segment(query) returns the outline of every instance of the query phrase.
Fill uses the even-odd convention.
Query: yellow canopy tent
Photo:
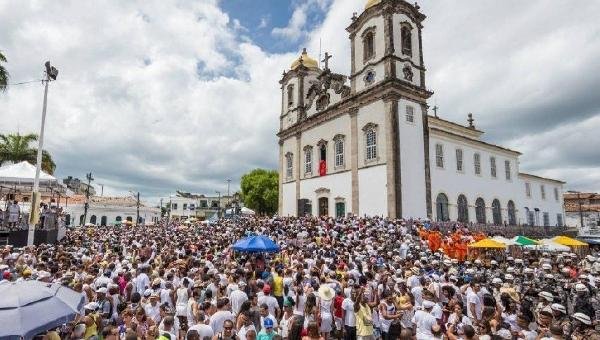
[[[506,248],[506,245],[502,243],[496,241],[492,239],[487,238],[468,245],[468,247],[473,248],[499,248],[503,249]]]
[[[552,239],[554,240],[554,241],[562,245],[569,246],[577,247],[578,246],[588,246],[588,244],[572,238],[565,236],[558,236]]]

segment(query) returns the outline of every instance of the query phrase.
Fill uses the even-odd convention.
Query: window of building
[[[463,170],[463,150],[461,149],[456,149],[456,170],[462,172]]]
[[[375,57],[375,29],[376,28],[373,27],[369,28],[363,32],[363,61],[365,62]]]
[[[413,123],[414,121],[414,107],[410,106],[406,106],[406,121],[410,123]]]
[[[313,153],[313,148],[308,146],[304,148],[305,162],[305,174],[311,174],[313,165],[312,167],[313,161],[312,163]]]
[[[366,132],[366,159],[369,160],[373,160],[377,158],[377,137],[376,132],[374,128],[369,128]]]
[[[293,154],[291,153],[287,153],[286,156],[286,178],[291,179],[293,175]]]
[[[443,149],[443,145],[438,143],[438,144],[435,145],[436,163],[436,166],[439,168],[443,168],[444,166],[444,160]]]
[[[557,226],[562,227],[563,225],[563,217],[561,213],[558,213],[557,216]]]
[[[556,201],[559,201],[559,192],[558,188],[555,187],[554,190],[554,197]]]
[[[200,207],[202,208],[206,208],[208,207],[208,203],[207,200],[201,200],[200,203]]]
[[[294,86],[293,84],[289,84],[287,88],[287,95],[288,107],[292,106],[294,103]]]
[[[460,194],[457,201],[458,213],[458,221],[463,223],[467,223],[469,222],[468,209],[468,204],[466,196]]]
[[[403,24],[401,30],[401,36],[402,54],[412,56],[412,34],[410,25],[406,24]]]
[[[195,204],[189,204],[189,210],[195,210]]]
[[[550,224],[549,213],[547,212],[543,212],[543,225],[546,226],[550,226]]]
[[[340,135],[341,136],[335,136],[334,139],[335,165],[335,167],[344,167],[344,137]]]
[[[543,183],[540,187],[541,195],[542,199],[546,199],[545,185],[544,187]]]
[[[176,203],[172,203],[172,210],[177,210],[178,208],[178,204]]]
[[[217,208],[219,206],[219,202],[215,200],[214,199],[211,203],[211,207],[213,208]]]
[[[531,196],[531,186],[529,182],[526,182],[525,185],[526,193],[526,195],[529,199]]]
[[[479,153],[475,153],[474,156],[474,171],[476,175],[480,175],[481,173],[481,162],[480,155]]]
[[[510,162],[509,160],[505,160],[505,172],[506,180],[511,180],[511,167]]]
[[[187,202],[186,204],[185,202],[183,205],[183,210],[187,210],[188,206]]]
[[[490,157],[490,173],[492,178],[496,178],[497,177],[496,160],[494,156]]]

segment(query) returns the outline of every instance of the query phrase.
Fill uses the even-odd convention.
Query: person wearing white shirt
[[[218,311],[211,316],[210,319],[209,325],[212,329],[214,333],[219,333],[223,331],[223,325],[226,320],[229,320],[233,322],[235,318],[233,314],[229,309],[229,300],[226,298],[222,298],[217,301],[217,307]]]
[[[471,282],[470,286],[467,290],[466,298],[467,300],[467,316],[473,321],[477,322],[481,320],[483,307],[482,302],[478,294],[480,287],[478,283]]]
[[[425,300],[423,303],[423,307],[424,309],[416,311],[412,321],[416,328],[416,340],[428,340],[434,338],[433,336],[432,327],[438,323],[436,319],[432,314],[431,316],[431,311],[435,304],[431,301]]]
[[[246,301],[248,300],[248,298],[247,294],[236,285],[229,296],[231,305],[232,312],[235,316],[236,315],[238,314],[242,304]],[[245,287],[245,283],[241,282],[240,283],[241,288]]]
[[[353,290],[350,297],[347,297],[343,300],[342,305],[344,325],[344,339],[356,339],[356,318],[354,310],[354,303],[352,298],[354,298],[356,293]]]

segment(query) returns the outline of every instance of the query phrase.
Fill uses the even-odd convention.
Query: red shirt
[[[338,318],[342,318],[343,317],[342,302],[343,304],[344,297],[340,295],[336,295],[334,299],[334,316]]]

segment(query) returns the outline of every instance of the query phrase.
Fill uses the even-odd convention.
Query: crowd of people
[[[501,251],[464,254],[449,256],[451,249],[443,240],[457,238],[461,242],[479,237],[458,225],[450,235],[435,236],[434,227],[415,220],[392,220],[381,218],[316,218],[250,217],[188,227],[173,221],[152,226],[79,228],[69,231],[61,243],[15,249],[7,245],[0,253],[1,284],[25,280],[62,283],[81,293],[85,301],[80,315],[72,322],[42,335],[47,339],[260,339],[326,340],[331,339],[470,339],[556,339],[600,339],[600,259],[593,249],[584,254],[525,251],[516,259]],[[252,234],[265,235],[278,243],[282,251],[272,254],[235,253],[230,247],[235,241]]]

